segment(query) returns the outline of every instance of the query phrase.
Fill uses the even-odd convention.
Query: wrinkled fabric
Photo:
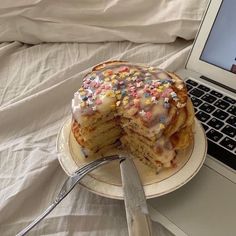
[[[156,1],[152,0],[94,0],[90,1],[76,0],[59,1],[55,0],[9,0],[1,2],[0,9],[0,42],[13,41],[18,41],[31,44],[35,44],[43,42],[91,42],[120,41],[127,40],[138,43],[161,43],[174,42],[177,37],[180,37],[189,40],[195,37],[200,21],[206,7],[207,0],[160,0]]]
[[[92,43],[88,44],[66,43],[42,44],[31,46],[17,42],[9,43],[1,43],[0,48],[0,176],[0,234],[4,236],[14,235],[22,229],[40,214],[54,200],[66,177],[57,159],[56,142],[57,135],[62,124],[70,115],[70,105],[73,94],[78,88],[79,82],[87,71],[94,65],[104,61],[116,59],[125,60],[157,66],[173,71],[183,66],[189,52],[191,43],[183,40],[178,40],[174,43],[166,44],[137,44],[129,42]],[[54,211],[49,214],[40,224],[31,231],[28,235],[96,235],[109,236],[128,235],[124,205],[123,201],[115,200],[98,196],[79,186],[73,190]],[[157,223],[153,223],[154,235],[173,235]]]

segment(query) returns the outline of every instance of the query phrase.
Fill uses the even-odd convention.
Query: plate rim
[[[202,135],[204,145],[202,148],[202,156],[199,162],[194,169],[194,171],[185,179],[179,183],[167,189],[167,190],[151,194],[147,194],[146,189],[152,187],[152,185],[157,185],[161,183],[166,182],[166,179],[160,181],[160,182],[155,183],[147,185],[144,185],[144,189],[147,199],[158,197],[172,192],[178,189],[187,183],[198,173],[202,166],[205,160],[207,153],[207,142],[206,135],[202,126],[200,122],[195,118],[194,144],[191,153],[191,155],[187,161],[180,170],[169,177],[167,179],[171,179],[175,176],[183,171],[191,160],[191,156],[192,156],[196,147],[196,133]],[[67,138],[63,133],[65,126],[71,124],[71,117],[65,120],[60,128],[57,136],[56,145],[58,160],[62,168],[67,175],[71,177],[71,172],[75,172],[78,167],[69,150],[69,134]],[[93,181],[102,183],[91,175],[86,175],[79,184],[86,189],[91,192],[100,196],[106,197],[112,199],[123,200],[123,194],[118,194],[120,195],[106,193],[99,191],[95,190],[86,184],[86,182]],[[66,166],[67,164],[68,166],[70,162],[71,167],[70,168],[75,170],[69,172]],[[118,188],[122,190],[122,186],[117,186],[111,185]],[[65,149],[68,149],[66,154]],[[64,142],[61,140],[64,139]]]

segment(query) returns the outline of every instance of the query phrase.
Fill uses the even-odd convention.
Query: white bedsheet
[[[144,43],[148,42],[157,43],[162,43],[173,42],[178,36],[188,40],[194,38],[201,18],[206,6],[207,0],[128,0],[68,0],[64,1],[52,0],[6,0],[1,2],[0,7],[0,42],[11,41],[19,41],[27,43],[35,44],[43,42],[93,42],[116,41],[126,40],[138,43]]]
[[[178,40],[174,43],[168,44],[136,44],[128,42],[100,43],[88,44],[66,43],[42,44],[30,46],[16,42],[10,43],[1,43],[0,48],[0,174],[0,235],[14,235],[29,223],[47,207],[57,194],[66,176],[58,163],[56,150],[56,137],[60,127],[65,119],[70,115],[70,104],[73,93],[78,89],[78,82],[86,72],[90,68],[95,64],[112,59],[119,59],[148,64],[174,70],[183,66],[190,48],[190,42]],[[28,235],[97,235],[108,236],[128,235],[123,201],[109,199],[94,195],[78,185],[57,208]],[[165,230],[156,223],[154,223],[154,232],[160,231],[160,235],[171,235]]]

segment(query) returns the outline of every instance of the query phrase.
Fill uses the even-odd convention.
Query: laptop
[[[195,114],[204,127],[208,141],[208,154],[205,163],[197,175],[187,184],[174,192],[161,197],[149,200],[150,205],[158,211],[167,221],[167,225],[172,223],[172,233],[179,235],[202,236],[232,236],[236,235],[236,0],[211,0],[205,13],[198,33],[184,69],[175,72],[185,80],[189,93],[195,108]]]

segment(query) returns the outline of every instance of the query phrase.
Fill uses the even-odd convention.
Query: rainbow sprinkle
[[[105,100],[103,99],[113,99],[110,105],[112,110],[118,109],[122,103],[126,109],[132,109],[139,112],[133,112],[133,115],[138,116],[149,122],[155,119],[161,122],[160,129],[164,128],[164,124],[166,120],[165,116],[155,115],[152,110],[155,106],[159,109],[167,110],[172,106],[176,106],[176,108],[181,108],[185,106],[185,103],[181,103],[178,94],[179,90],[185,89],[184,83],[178,83],[178,86],[174,90],[175,82],[165,71],[152,67],[144,67],[123,63],[119,63],[116,65],[111,65],[111,66],[104,64],[104,68],[102,68],[98,71],[94,71],[83,78],[83,86],[74,94],[74,98],[77,98],[80,109],[83,109],[83,114],[99,111]]]

